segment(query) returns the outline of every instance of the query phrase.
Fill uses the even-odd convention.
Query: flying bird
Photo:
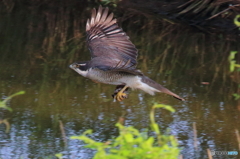
[[[168,94],[180,100],[184,101],[184,99],[159,84],[143,74],[140,70],[136,69],[138,51],[133,43],[129,39],[129,38],[119,25],[118,27],[117,20],[113,17],[113,13],[109,14],[109,9],[99,6],[98,11],[94,8],[92,12],[91,18],[87,20],[86,26],[87,40],[87,44],[91,54],[91,60],[82,62],[76,62],[70,65],[69,67],[81,75],[94,81],[100,83],[110,84],[113,85],[117,85],[116,89],[113,95],[115,100],[121,101],[127,97],[126,91],[130,88],[133,89],[139,89],[151,95],[155,95],[155,92],[160,92]]]

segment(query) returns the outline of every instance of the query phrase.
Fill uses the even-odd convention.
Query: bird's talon
[[[120,96],[122,97],[122,99],[126,99],[127,97],[126,93],[125,95]]]
[[[125,93],[118,92],[116,96],[115,95],[116,98],[119,102],[126,98],[127,98],[127,94]]]

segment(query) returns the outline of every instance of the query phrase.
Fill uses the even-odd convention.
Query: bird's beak
[[[69,68],[73,69],[73,64],[72,64],[68,66],[70,67]]]
[[[77,68],[76,65],[77,67],[76,63],[72,63],[74,64],[69,65],[69,69],[70,68],[74,70]]]
[[[79,74],[85,77],[86,77],[87,73],[87,71],[84,71],[79,68],[79,64],[75,63],[72,64],[68,66]]]

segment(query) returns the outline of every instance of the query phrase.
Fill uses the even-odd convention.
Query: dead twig
[[[66,134],[64,128],[64,126],[61,120],[59,120],[59,124],[62,136],[65,146],[67,145],[67,141]]]
[[[212,156],[210,149],[207,149],[208,158],[211,159],[213,159]]]
[[[198,149],[197,144],[197,134],[196,123],[194,121],[193,126],[194,140],[194,148],[197,150]]]
[[[240,150],[240,137],[239,132],[236,128],[235,130],[235,133],[237,138],[239,150]]]

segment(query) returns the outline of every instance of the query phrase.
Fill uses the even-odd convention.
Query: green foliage
[[[63,155],[60,153],[54,155],[59,159],[63,159]]]
[[[0,101],[0,108],[2,108],[6,109],[10,111],[12,111],[12,109],[6,105],[9,100],[15,96],[22,95],[20,94],[25,94],[25,91],[21,91],[16,93],[12,95],[11,95],[2,101]]]
[[[112,4],[112,6],[116,8],[117,6],[117,4],[119,0],[103,0],[101,1],[104,5],[108,5]]]
[[[240,69],[240,64],[236,64],[235,55],[236,53],[237,55],[237,51],[231,51],[229,56],[228,59],[230,63],[230,72],[232,72],[236,69],[235,68],[239,67]]]
[[[162,104],[154,104],[150,113],[150,123],[152,131],[155,133],[155,137],[148,135],[148,131],[141,132],[135,128],[131,126],[127,127],[123,125],[119,122],[115,125],[119,128],[119,136],[115,138],[110,141],[104,142],[98,142],[86,136],[92,134],[92,130],[85,131],[82,135],[78,136],[72,136],[71,139],[75,139],[82,140],[87,143],[86,147],[98,150],[97,151],[93,159],[161,159],[174,159],[178,158],[180,151],[178,147],[178,143],[174,136],[170,135],[165,135],[161,134],[158,124],[155,121],[154,114],[155,108],[163,108],[168,110],[174,113],[174,109],[170,106]]]
[[[234,22],[237,27],[240,27],[240,23],[239,18],[240,20],[240,15],[238,15],[234,18]]]
[[[240,99],[240,94],[234,93],[233,96],[235,97],[235,101],[236,100]]]
[[[230,63],[230,69],[229,67],[230,71],[230,72],[239,71],[240,71],[240,64],[236,64],[235,55],[236,53],[237,55],[237,51],[231,51],[230,55],[229,55],[228,59]],[[240,99],[240,94],[234,93],[233,95],[235,99],[236,100]],[[239,68],[237,71],[236,68]],[[240,83],[239,86],[240,88]]]

